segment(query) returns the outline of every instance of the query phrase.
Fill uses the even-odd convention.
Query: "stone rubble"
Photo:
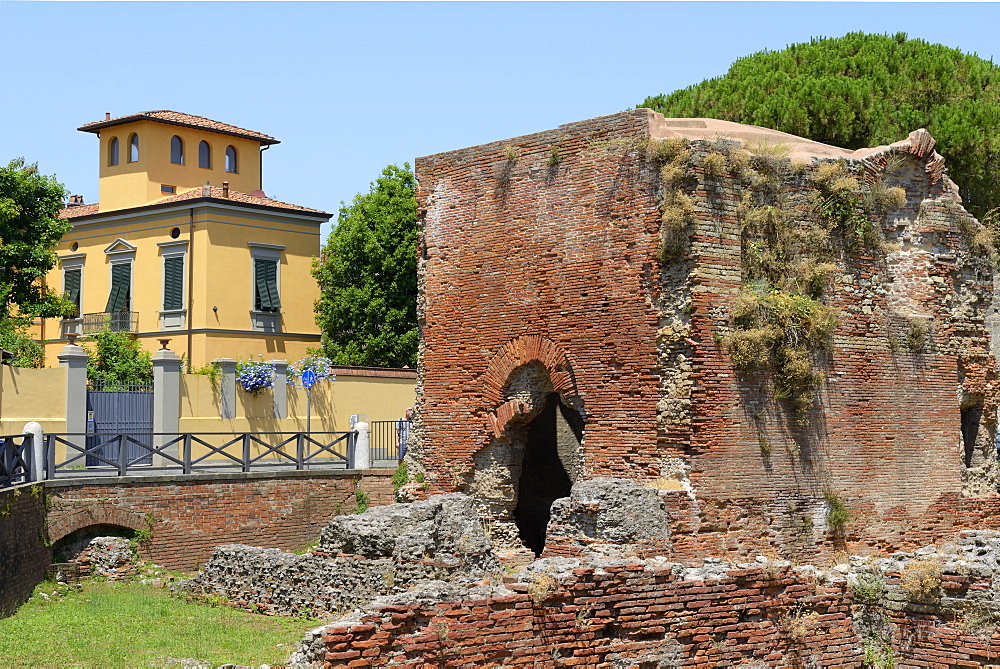
[[[218,546],[200,574],[177,587],[190,594],[219,596],[240,607],[279,615],[341,615],[383,596],[400,594],[422,581],[471,586],[488,574],[500,571],[500,563],[492,551],[472,499],[460,494],[438,495],[418,502],[373,508],[360,515],[335,517],[322,532],[317,548],[312,553],[301,555],[237,544]]]

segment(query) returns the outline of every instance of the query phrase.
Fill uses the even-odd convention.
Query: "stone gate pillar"
[[[157,448],[175,438],[179,430],[180,396],[180,376],[183,360],[175,353],[163,347],[152,356],[154,389],[153,414],[153,446]],[[177,458],[180,452],[179,445],[175,443],[163,451],[164,454]],[[154,459],[154,466],[160,466],[173,464],[158,454]]]

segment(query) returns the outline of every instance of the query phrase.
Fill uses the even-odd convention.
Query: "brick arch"
[[[926,129],[920,128],[909,133],[907,139],[894,143],[875,152],[864,158],[863,162],[868,168],[865,180],[870,183],[877,181],[887,166],[889,156],[895,154],[911,155],[925,162],[925,171],[929,178],[930,186],[938,185],[945,178],[945,171],[944,158],[934,150],[936,141]]]
[[[517,400],[504,401],[504,390],[514,370],[526,364],[537,361],[547,370],[554,390],[565,398],[577,394],[576,382],[566,354],[558,344],[540,335],[526,335],[509,340],[490,360],[484,378],[484,397],[487,403],[497,408],[487,413],[489,428],[496,437],[500,437],[515,416],[532,412],[542,407],[529,407],[525,402]]]
[[[148,526],[145,516],[113,504],[96,503],[75,504],[70,508],[61,508],[50,511],[48,517],[48,530],[49,542],[54,543],[76,531],[90,526],[111,525],[133,530],[138,530]]]

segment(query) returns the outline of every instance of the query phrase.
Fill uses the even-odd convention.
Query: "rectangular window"
[[[126,263],[116,263],[111,265],[111,287],[105,312],[118,312],[131,310],[130,290],[131,286],[131,262]]]
[[[254,258],[255,299],[254,306],[256,311],[271,312],[278,312],[281,308],[277,282],[277,260]]]
[[[80,317],[81,307],[80,294],[82,269],[78,268],[66,269],[64,273],[64,285],[65,297],[74,304],[75,309],[71,317],[76,318]]]
[[[184,297],[183,293],[184,281],[184,256],[173,256],[164,258],[164,286],[163,311],[184,309]]]
[[[168,185],[161,185],[161,192],[165,194],[172,194],[176,193],[176,186]]]

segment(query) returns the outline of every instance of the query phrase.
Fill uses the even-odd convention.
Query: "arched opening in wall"
[[[513,513],[521,541],[539,557],[544,549],[551,505],[557,499],[569,496],[572,483],[566,464],[574,461],[582,439],[583,421],[579,413],[564,406],[558,393],[552,392],[546,397],[544,407],[528,425],[525,433],[521,472],[517,484],[517,503]]]
[[[979,434],[983,408],[982,400],[965,406],[961,410],[961,428],[964,451],[964,461],[967,468],[972,467],[976,448],[977,441]]]
[[[98,574],[110,576],[120,576],[130,574],[135,571],[137,559],[136,546],[138,540],[142,539],[142,531],[111,524],[94,524],[79,529],[63,537],[52,545],[52,565],[59,565],[67,576],[83,577]]]

